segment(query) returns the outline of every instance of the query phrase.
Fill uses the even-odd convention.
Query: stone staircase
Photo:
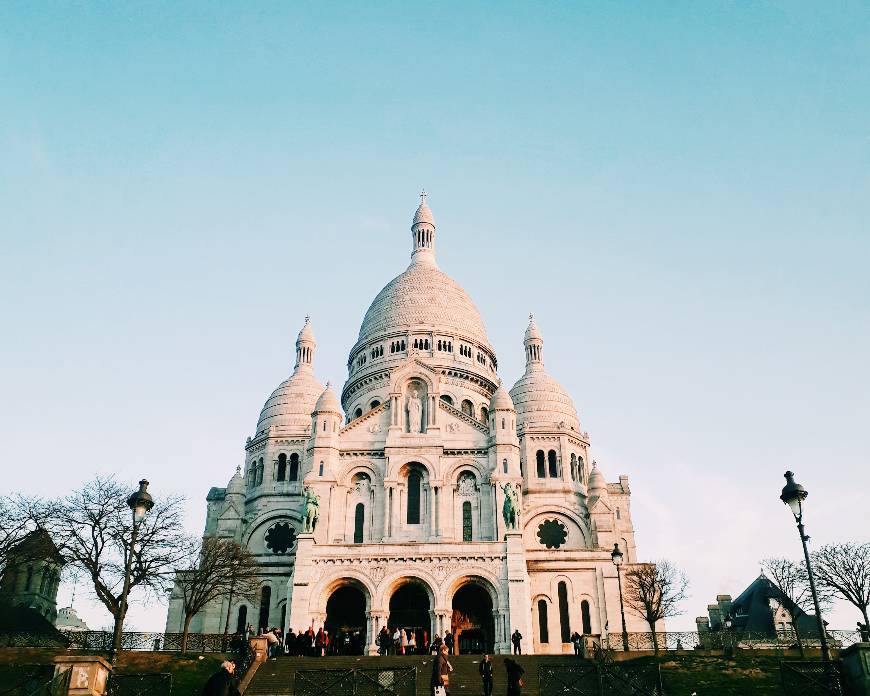
[[[431,696],[430,682],[433,658],[429,656],[396,656],[378,657],[356,656],[312,658],[283,656],[265,662],[260,665],[244,696],[273,696],[294,694],[296,670],[408,668],[417,667],[417,696]],[[449,657],[455,671],[451,675],[450,696],[479,696],[482,692],[478,668],[480,656],[471,655]],[[523,696],[538,696],[538,666],[544,664],[576,665],[581,658],[570,656],[518,656],[514,658],[525,670]],[[495,667],[494,696],[505,696],[506,685],[503,655],[496,655],[492,657]]]

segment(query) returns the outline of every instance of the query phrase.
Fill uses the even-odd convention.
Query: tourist
[[[493,664],[489,655],[484,654],[479,664],[479,671],[482,681],[482,690],[483,696],[491,696],[493,689]]]
[[[322,626],[317,632],[314,641],[314,655],[320,657],[324,655],[324,648],[325,644],[324,639],[324,632]]]
[[[441,647],[443,644],[442,638],[437,634],[432,643],[430,653],[436,656],[440,653]]]
[[[574,654],[578,657],[581,653],[581,646],[582,638],[579,633],[575,631],[571,636],[571,641],[573,645],[574,649]]]
[[[393,654],[397,655],[401,654],[401,630],[398,626],[394,632],[392,636],[393,648]]]
[[[414,629],[408,629],[407,652],[413,655],[417,653],[417,645],[416,640],[415,633]]]
[[[444,638],[444,644],[447,648],[450,655],[453,655],[454,641],[453,636],[451,632],[446,630]]]
[[[506,673],[507,685],[507,696],[520,696],[522,692],[521,690],[524,684],[522,678],[524,670],[517,662],[510,658],[505,658],[504,661]]]
[[[228,661],[224,661],[217,672],[210,677],[204,686],[201,696],[239,696],[238,681],[234,676],[235,670],[235,663]]]
[[[292,627],[289,627],[286,635],[284,641],[285,649],[285,653],[289,655],[295,654],[296,646],[296,637],[293,631]]]
[[[433,691],[439,687],[442,687],[444,696],[449,696],[449,673],[454,669],[447,658],[448,652],[447,646],[443,645],[439,654],[433,662],[431,684]]]
[[[248,623],[245,630],[245,640],[247,641],[254,635],[254,631],[252,625]]]
[[[267,656],[274,659],[277,654],[277,648],[279,644],[279,641],[273,629],[270,630],[262,634],[262,637],[266,639],[267,643]]]
[[[383,626],[380,631],[378,637],[379,653],[383,656],[388,656],[391,642],[389,631],[387,627]]]
[[[521,645],[522,635],[517,628],[511,636],[511,640],[513,647],[513,654],[518,655],[522,653],[521,649]]]
[[[400,652],[401,655],[405,655],[407,650],[408,638],[408,634],[406,629],[400,628],[399,630]]]

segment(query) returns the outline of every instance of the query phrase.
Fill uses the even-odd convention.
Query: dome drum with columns
[[[526,371],[509,391],[499,378],[497,358],[475,303],[436,263],[436,223],[423,195],[413,218],[411,264],[377,294],[365,315],[347,364],[348,377],[340,394],[314,377],[316,342],[309,318],[298,335],[294,371],[266,400],[253,435],[246,441],[244,463],[225,487],[208,491],[205,535],[235,539],[256,554],[263,571],[259,598],[215,602],[194,618],[193,631],[222,634],[229,614],[231,631],[247,625],[306,629],[311,626],[351,635],[357,652],[375,652],[377,632],[399,626],[416,633],[418,641],[453,631],[459,651],[510,651],[510,634],[519,629],[526,652],[570,653],[572,632],[597,636],[620,627],[617,582],[609,551],[618,542],[629,563],[636,561],[627,477],[608,484],[590,457],[590,444],[569,394],[544,368],[542,333],[531,316],[524,338]],[[173,593],[165,630],[177,631],[183,620],[179,597]],[[629,630],[645,630],[642,620],[628,616]]]

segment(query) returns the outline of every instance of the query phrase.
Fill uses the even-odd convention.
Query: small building
[[[78,615],[73,606],[60,608],[55,624],[56,628],[61,630],[80,631],[89,631],[91,630],[83,620]]]
[[[791,602],[774,583],[762,573],[735,599],[726,594],[717,595],[715,603],[709,604],[707,608],[708,615],[695,618],[698,632],[702,634],[724,630],[727,617],[731,619],[731,630],[773,637],[785,633],[795,633],[789,612],[784,608]],[[798,631],[800,635],[809,637],[818,635],[816,616],[798,609]]]

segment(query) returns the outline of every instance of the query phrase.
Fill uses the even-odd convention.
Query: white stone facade
[[[485,647],[507,653],[515,628],[523,635],[523,652],[556,653],[572,651],[565,631],[600,635],[621,630],[617,577],[609,552],[618,542],[629,564],[636,560],[627,477],[610,484],[591,463],[590,443],[569,395],[543,368],[543,339],[532,318],[525,333],[526,372],[509,392],[501,386],[496,356],[474,302],[435,263],[435,222],[424,200],[417,209],[412,226],[411,266],[386,286],[372,302],[348,359],[348,377],[339,397],[314,378],[315,337],[308,319],[298,337],[294,373],[267,399],[254,434],[245,444],[245,462],[226,487],[210,490],[205,535],[235,538],[262,559],[264,595],[259,600],[217,604],[194,619],[194,631],[221,633],[229,614],[230,631],[245,623],[317,628],[330,622],[328,603],[336,590],[350,585],[358,592],[366,650],[375,652],[375,636],[384,624],[424,623],[429,636],[451,630],[462,646],[462,634],[483,636]],[[319,496],[319,516],[313,533],[303,533],[303,487]],[[520,506],[517,528],[508,528],[503,512],[506,492],[514,490]],[[183,622],[177,597],[172,597],[165,630],[177,631]],[[408,584],[411,608],[390,610],[393,595]],[[628,612],[628,631],[646,631],[645,623]]]

